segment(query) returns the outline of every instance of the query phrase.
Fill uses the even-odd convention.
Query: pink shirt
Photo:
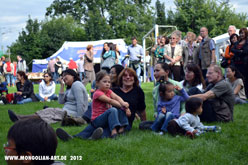
[[[111,98],[111,96],[112,90],[109,89],[108,91],[104,93],[104,92],[98,89],[94,92],[92,106],[92,112],[91,121],[92,121],[96,118],[102,114],[107,110],[110,108],[108,106],[107,108],[107,103],[103,102],[98,99],[100,96],[105,95],[110,98]]]

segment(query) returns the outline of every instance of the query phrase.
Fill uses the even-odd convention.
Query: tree
[[[166,19],[165,8],[165,4],[163,3],[161,4],[160,0],[157,0],[156,3],[156,13],[157,17],[156,20],[156,24],[161,25],[166,25]]]
[[[151,0],[100,0],[96,1],[88,0],[55,0],[47,10],[46,15],[53,17],[68,14],[72,15],[75,20],[83,24],[88,35],[88,40],[110,39],[113,38],[125,38],[128,43],[131,43],[130,38],[133,36],[137,36],[140,40],[144,34],[148,32],[152,26],[153,21],[153,8],[150,7]]]
[[[40,35],[42,51],[42,58],[46,58],[50,56],[54,53],[62,46],[65,41],[81,41],[86,40],[86,34],[83,27],[76,22],[72,17],[68,16],[66,17],[52,18],[50,21],[47,17],[44,21],[41,22],[41,28]]]
[[[19,32],[19,36],[16,42],[14,43],[9,47],[12,54],[14,56],[21,55],[29,64],[32,60],[33,59],[38,59],[42,57],[41,54],[40,39],[39,32],[40,28],[40,24],[37,19],[32,20],[30,16],[29,17],[28,21],[27,19],[27,24],[25,28],[25,30],[24,28],[20,34]]]
[[[231,9],[232,6],[230,5],[229,0],[220,1],[208,0],[175,0],[174,2],[176,6],[176,11],[169,10],[168,13],[169,20],[166,21],[177,26],[180,30],[184,32],[191,31],[198,34],[201,27],[204,26],[208,28],[210,36],[216,36],[225,33],[229,25],[234,25],[239,28],[241,27],[245,27],[246,19],[247,16],[244,14],[236,14],[234,10]]]

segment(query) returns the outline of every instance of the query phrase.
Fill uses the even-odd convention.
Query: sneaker
[[[57,128],[59,129],[56,129],[56,134],[59,138],[60,139],[64,141],[67,141],[73,138],[71,135],[70,135],[65,131],[61,128]]]
[[[160,131],[162,132],[157,133],[162,136],[163,134],[164,136],[164,132]]]
[[[194,139],[195,136],[194,133],[193,133],[189,131],[188,130],[185,134],[185,136],[190,138],[193,139]]]
[[[18,121],[19,119],[15,113],[11,110],[8,110],[8,114],[11,121],[14,122]]]
[[[96,140],[100,139],[103,133],[103,128],[99,127],[95,130],[94,131],[89,139]]]

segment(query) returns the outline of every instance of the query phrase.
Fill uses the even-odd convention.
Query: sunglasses
[[[43,76],[46,77],[50,77],[48,76]]]

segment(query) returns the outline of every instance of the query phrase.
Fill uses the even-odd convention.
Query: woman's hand
[[[60,84],[64,86],[65,82],[63,81],[63,77],[61,75],[58,80]]]
[[[131,112],[129,108],[128,108],[124,111],[126,111],[126,116],[129,117],[131,116]]]
[[[22,92],[19,91],[15,93],[18,95],[22,95]]]
[[[123,102],[122,106],[125,108],[129,108],[129,104],[127,102]]]

